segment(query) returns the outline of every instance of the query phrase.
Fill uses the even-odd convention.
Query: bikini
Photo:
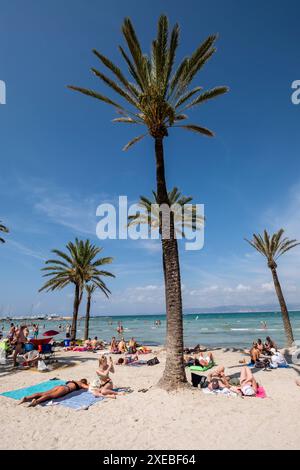
[[[68,384],[72,384],[71,383],[75,385],[75,391],[76,391],[80,390],[80,386],[75,381],[71,380],[72,381],[67,381],[65,385],[64,385],[68,390],[70,392],[74,391],[72,390],[71,389],[68,385]]]

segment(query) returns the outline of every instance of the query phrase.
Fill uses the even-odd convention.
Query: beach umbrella
[[[44,331],[43,336],[54,336],[60,333],[54,330],[49,330],[45,332]]]

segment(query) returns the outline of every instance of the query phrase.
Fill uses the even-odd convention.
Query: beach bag
[[[6,351],[2,348],[0,348],[0,363],[1,365],[5,365],[6,363]]]
[[[192,373],[191,376],[192,383],[193,387],[195,387],[206,388],[208,385],[207,377],[205,376],[200,375]]]
[[[147,361],[147,364],[148,366],[152,366],[160,363],[160,362],[157,357],[154,357],[154,358]]]
[[[38,360],[38,371],[42,371],[40,372],[47,371],[48,369],[46,363],[42,360]]]

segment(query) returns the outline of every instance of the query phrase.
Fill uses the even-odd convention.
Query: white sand
[[[221,396],[208,396],[197,389],[169,394],[154,387],[163,371],[164,351],[158,353],[161,364],[152,367],[146,366],[138,368],[122,366],[117,366],[113,377],[115,386],[132,386],[134,393],[113,400],[107,399],[94,405],[85,411],[75,411],[59,406],[28,408],[23,405],[17,407],[17,401],[0,396],[0,413],[2,428],[6,430],[1,433],[0,449],[176,449],[300,449],[300,387],[295,386],[295,379],[299,377],[300,368],[295,366],[288,369],[280,369],[269,372],[259,371],[254,375],[259,383],[265,387],[268,397],[264,399],[252,398],[232,398]],[[0,392],[31,385],[55,377],[67,379],[93,378],[97,363],[97,355],[92,353],[60,352],[57,358],[75,361],[77,365],[49,373],[40,373],[32,370],[24,371],[0,371]],[[240,370],[239,360],[244,356],[239,352],[224,352],[220,350],[215,352],[216,363],[226,365],[226,374],[231,374]],[[138,389],[152,387],[147,393],[139,393]]]

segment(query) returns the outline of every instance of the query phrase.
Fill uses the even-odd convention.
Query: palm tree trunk
[[[287,346],[290,347],[293,345],[294,339],[292,328],[285,300],[282,291],[280,283],[277,274],[276,268],[274,266],[271,270],[273,278],[275,288],[277,296],[279,301],[284,327],[286,337],[287,341]]]
[[[85,325],[84,340],[87,340],[89,336],[89,327],[90,315],[91,297],[92,296],[88,295],[86,308]]]
[[[71,331],[71,341],[75,341],[76,340],[77,322],[79,308],[80,304],[80,300],[81,294],[80,289],[78,284],[76,284],[75,287],[75,292],[73,308],[73,315]]]
[[[166,350],[167,348],[165,370],[159,384],[162,387],[169,390],[177,388],[187,382],[184,365],[183,354],[183,324],[182,307],[181,284],[179,258],[177,240],[175,237],[174,223],[174,219],[171,213],[170,224],[170,238],[162,238],[162,248],[163,264],[165,287],[166,309],[167,324],[166,337]],[[166,186],[164,164],[163,138],[155,138],[156,167],[157,189],[157,196],[158,204],[169,204],[168,194]]]

